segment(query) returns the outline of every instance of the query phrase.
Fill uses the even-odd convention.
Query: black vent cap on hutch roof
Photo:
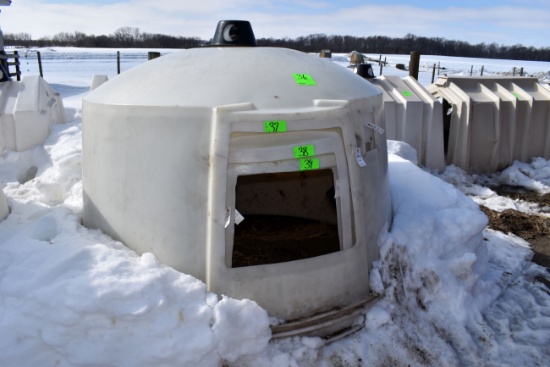
[[[229,46],[252,47],[257,46],[256,41],[250,22],[241,20],[221,20],[218,24],[215,34],[212,41],[211,46]]]
[[[363,63],[358,65],[357,65],[354,70],[356,74],[364,78],[365,79],[371,79],[375,78],[373,69],[371,64],[369,63]]]

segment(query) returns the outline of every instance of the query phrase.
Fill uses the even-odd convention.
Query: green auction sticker
[[[299,146],[294,147],[293,149],[293,153],[295,158],[299,158],[310,157],[315,155],[315,151],[313,143],[309,145]]]
[[[310,170],[315,170],[320,168],[319,158],[309,158],[307,159],[300,159],[300,169],[301,171]]]
[[[264,122],[264,132],[267,133],[272,133],[285,132],[287,131],[286,122],[285,120],[269,120]]]
[[[295,80],[298,85],[314,86],[317,84],[316,83],[310,74],[293,74],[293,76]]]
[[[403,91],[402,94],[407,97],[412,96],[412,93],[409,91]]]

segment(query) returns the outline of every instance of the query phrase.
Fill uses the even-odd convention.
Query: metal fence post
[[[40,51],[37,51],[37,57],[39,69],[39,73],[42,78],[43,78],[43,72],[41,59],[41,55]]]
[[[117,51],[117,74],[120,74],[120,51]]]

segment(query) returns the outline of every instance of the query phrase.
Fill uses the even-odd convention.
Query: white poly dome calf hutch
[[[278,48],[245,47],[228,29],[250,24],[221,21],[216,34],[237,47],[218,46],[208,47],[186,50],[161,57],[129,70],[97,88],[85,98],[83,109],[83,157],[84,225],[102,230],[139,253],[152,252],[161,261],[182,272],[190,274],[206,282],[209,290],[235,298],[248,298],[256,301],[274,317],[290,320],[364,303],[370,299],[369,269],[378,256],[377,241],[381,232],[390,225],[391,213],[381,93],[369,83],[341,66],[301,52]]]

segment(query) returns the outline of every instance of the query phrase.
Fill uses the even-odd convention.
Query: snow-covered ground
[[[21,57],[21,67],[24,72],[38,74],[38,67],[36,51],[40,51],[43,64],[43,73],[46,80],[51,77],[58,81],[68,80],[73,84],[77,81],[89,87],[91,75],[102,74],[112,77],[117,74],[117,50],[104,48],[94,49],[87,49],[67,47],[56,47],[30,50],[26,49],[19,50]],[[550,62],[544,62],[488,59],[422,55],[420,59],[420,66],[419,81],[424,85],[431,83],[433,64],[437,66],[435,78],[439,75],[471,75],[479,75],[483,66],[484,76],[499,75],[512,75],[515,67],[518,76],[522,67],[525,75],[538,77],[541,82],[550,83]],[[405,76],[408,75],[408,71],[397,69],[395,64],[402,64],[408,67],[410,55],[391,55],[365,54],[367,61],[373,63],[373,71],[377,77],[381,71],[376,61],[380,59],[386,61],[387,65],[382,68],[382,74]],[[162,55],[178,51],[174,49],[120,49],[121,72],[146,61],[148,56],[148,51],[160,52]],[[347,54],[333,54],[332,61],[346,67],[349,63]]]
[[[391,230],[379,239],[380,258],[371,277],[371,287],[383,297],[366,315],[364,329],[326,346],[320,338],[298,337],[270,341],[269,315],[252,301],[231,299],[207,291],[204,282],[160,264],[150,252],[140,256],[97,230],[89,230],[80,224],[82,205],[81,160],[81,100],[87,93],[93,74],[116,75],[116,50],[41,49],[45,79],[62,94],[69,122],[55,127],[44,144],[20,153],[5,151],[0,157],[0,184],[11,206],[11,213],[0,225],[0,367],[41,366],[179,366],[248,366],[252,367],[343,366],[548,366],[550,355],[550,290],[534,278],[550,276],[547,270],[531,262],[532,254],[528,243],[517,237],[486,229],[487,220],[475,202],[500,210],[508,207],[533,213],[539,209],[500,197],[482,183],[504,183],[522,186],[544,193],[550,192],[550,162],[541,158],[516,164],[501,173],[476,177],[449,165],[442,174],[432,174],[414,165],[415,152],[402,142],[389,142],[389,169],[394,221]],[[550,63],[519,62],[503,60],[482,60],[486,71],[506,72],[523,66],[529,73],[549,73]],[[466,73],[480,60],[439,57],[420,59],[428,65],[438,62],[457,73]],[[123,71],[146,60],[146,50],[121,50]],[[31,52],[23,53],[23,72],[37,74],[38,67]],[[421,72],[421,83],[428,84],[431,78],[431,70]],[[390,64],[383,73],[404,75]],[[389,63],[400,62],[399,56],[387,55]],[[345,65],[343,55],[334,60]]]

